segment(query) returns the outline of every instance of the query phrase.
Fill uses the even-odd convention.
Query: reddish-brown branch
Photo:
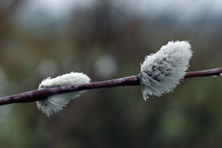
[[[45,99],[50,96],[53,95],[61,93],[65,93],[75,91],[93,89],[110,87],[125,86],[141,85],[140,84],[140,80],[139,75],[135,76],[132,76],[116,79],[104,81],[88,83],[89,84],[83,84],[70,86],[53,88],[48,89],[36,90],[31,91],[18,94],[11,96],[0,98],[0,105],[2,105],[14,103],[19,103],[32,102],[40,100]],[[217,76],[221,75],[222,71],[222,68],[217,68],[213,69],[199,71],[189,72],[186,73],[185,78],[197,77],[208,76]]]
[[[55,94],[64,93],[75,91],[92,89],[109,87],[126,86],[140,85],[140,81],[139,76],[131,76],[127,77],[104,81],[90,83],[77,85],[60,87],[47,89],[37,90],[26,92],[18,94],[11,96],[0,98],[0,105],[10,104],[13,103],[19,103],[32,102],[40,100],[45,99],[50,96]]]
[[[222,73],[222,68],[214,68],[216,69],[211,69],[199,71],[189,72],[186,73],[185,78],[199,77],[208,76],[220,76]]]

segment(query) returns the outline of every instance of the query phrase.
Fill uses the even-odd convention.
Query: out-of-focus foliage
[[[73,71],[86,73],[94,81],[121,77],[138,74],[140,70],[140,64],[146,55],[156,51],[170,40],[187,40],[191,43],[194,55],[190,63],[190,70],[197,70],[218,67],[222,66],[222,44],[221,16],[213,16],[205,18],[206,14],[187,23],[180,23],[183,17],[178,18],[163,13],[155,16],[134,14],[113,5],[111,1],[96,0],[97,4],[87,8],[73,10],[70,16],[60,21],[38,12],[32,17],[22,17],[21,14],[29,14],[29,11],[21,13],[27,1],[23,0],[11,0],[8,4],[1,2],[0,13],[0,96],[10,95],[36,89],[40,81],[49,76],[55,76]],[[222,143],[221,139],[222,133],[222,82],[222,77],[208,77],[187,79],[172,93],[158,97],[152,96],[145,102],[142,97],[140,87],[123,87],[108,89],[91,90],[70,104],[62,111],[55,115],[48,117],[36,108],[36,103],[14,104],[0,107],[0,147],[21,147],[25,148],[36,147],[54,148],[67,147],[101,147],[105,148],[122,147],[191,147],[196,148],[203,147],[219,147]]]

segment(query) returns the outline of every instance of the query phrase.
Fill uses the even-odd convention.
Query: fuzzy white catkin
[[[56,113],[61,110],[62,110],[64,106],[65,106],[72,100],[76,98],[86,91],[74,91],[76,92],[62,93],[64,94],[53,95],[49,97],[46,99],[39,101],[37,101],[37,107],[44,113],[48,116],[50,116],[50,114]],[[63,86],[68,86],[72,85],[88,83],[91,81],[89,77],[86,75],[82,73],[70,72],[72,73],[62,75],[55,78],[53,78],[49,77],[45,79],[39,84],[39,88],[37,89],[44,89]]]
[[[179,84],[181,79],[185,77],[185,71],[188,69],[189,65],[189,61],[192,56],[191,45],[186,41],[171,41],[167,44],[163,46],[162,46],[160,50],[154,54],[151,54],[145,57],[143,64],[141,64],[141,82],[143,97],[145,101],[148,97],[148,95],[152,95],[161,96],[163,92],[164,93],[168,93],[172,91]]]

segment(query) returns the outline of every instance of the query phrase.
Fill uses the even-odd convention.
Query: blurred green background
[[[146,55],[156,52],[163,45],[172,40],[187,40],[191,43],[194,55],[190,62],[190,71],[213,68],[222,66],[222,4],[220,0],[184,1],[168,0],[164,1],[144,0],[139,1],[133,0],[128,1],[124,0],[85,0],[81,1],[75,0],[0,0],[0,97],[37,89],[41,80],[49,76],[53,77],[73,71],[86,73],[94,81],[100,81],[138,74],[140,70],[140,65]],[[151,96],[147,101],[143,100],[140,87],[122,87],[91,90],[76,100],[71,102],[68,106],[58,113],[49,117],[38,110],[35,103],[13,104],[0,107],[0,148],[50,148],[73,147],[80,148],[91,147],[112,148],[122,147],[179,148],[220,147],[222,143],[222,77],[203,77],[197,78],[185,79],[183,83],[176,88],[174,92],[161,97]]]

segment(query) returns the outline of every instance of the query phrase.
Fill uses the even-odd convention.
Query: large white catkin
[[[188,69],[189,65],[189,61],[192,56],[191,45],[186,41],[171,41],[167,44],[163,46],[162,46],[160,50],[154,54],[151,54],[145,57],[143,64],[141,64],[141,81],[143,97],[146,100],[148,97],[148,95],[152,95],[161,96],[163,92],[164,93],[168,93],[172,91],[179,84],[181,79],[185,77],[185,71]]]
[[[39,101],[37,101],[37,107],[44,113],[48,116],[50,116],[50,114],[56,113],[61,110],[62,110],[64,106],[65,106],[72,100],[76,98],[86,91],[76,91],[74,92],[73,92],[61,94],[51,96],[46,99]],[[63,86],[68,86],[77,84],[81,84],[88,83],[91,81],[89,77],[86,75],[82,73],[70,72],[72,73],[62,75],[55,78],[53,78],[49,77],[45,79],[39,84],[39,88],[37,89],[44,89]]]

